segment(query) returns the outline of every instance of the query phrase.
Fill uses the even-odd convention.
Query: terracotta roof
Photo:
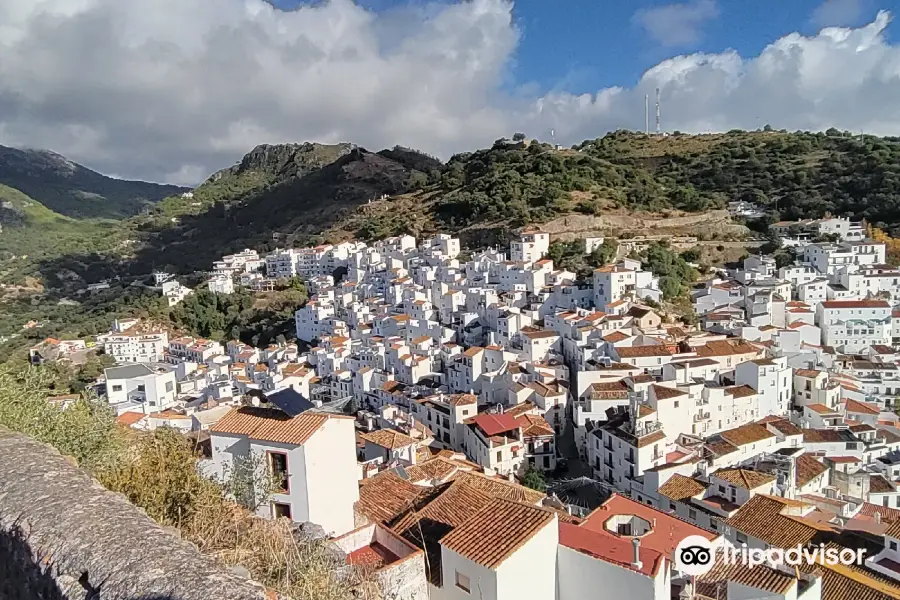
[[[492,500],[490,496],[481,492],[461,481],[454,481],[449,484],[436,496],[431,499],[420,509],[411,509],[393,523],[392,528],[400,534],[408,537],[412,533],[417,545],[427,541],[427,531],[424,539],[417,534],[420,526],[425,526],[431,522],[440,523],[446,527],[440,538],[451,529],[460,525]]]
[[[801,487],[807,484],[819,476],[828,471],[828,467],[813,456],[808,454],[802,454],[795,459],[795,482],[797,487]]]
[[[671,356],[672,352],[664,345],[650,345],[646,346],[622,347],[615,348],[615,352],[622,358],[630,358],[662,356]]]
[[[635,566],[632,561],[633,553],[633,547],[630,539],[624,539],[605,531],[597,531],[566,522],[560,522],[558,532],[560,545],[603,561],[614,564],[622,568],[638,572],[646,576],[656,576],[661,568],[665,563],[666,558],[662,553],[642,545],[639,549],[640,567]]]
[[[750,423],[733,429],[724,431],[719,434],[722,438],[734,445],[739,446],[757,442],[776,436],[767,430],[765,426],[754,423]]]
[[[492,497],[497,498],[537,505],[545,498],[546,494],[515,483],[477,473],[465,471],[458,473],[455,479],[463,481],[472,487]]]
[[[812,403],[804,406],[814,412],[818,414],[836,414],[836,411],[820,403]]]
[[[335,415],[305,412],[293,418],[282,412],[267,408],[242,407],[233,409],[209,429],[211,433],[238,435],[245,435],[253,439],[272,442],[299,445],[305,443],[330,418],[340,418]]]
[[[650,387],[654,393],[657,400],[663,400],[681,397],[687,395],[687,393],[677,389],[661,385],[651,385]]]
[[[530,339],[539,339],[544,338],[559,337],[559,335],[556,331],[548,330],[530,331],[522,330],[521,333]]]
[[[698,577],[696,581],[696,593],[712,598],[716,597],[716,584],[722,582],[731,582],[780,596],[789,596],[788,591],[798,582],[797,578],[777,569],[764,565],[749,566],[740,561],[730,562],[724,560],[724,553],[717,553],[716,561],[711,570],[707,573]]]
[[[589,388],[590,392],[591,399],[623,399],[628,397],[629,388],[622,380],[610,382],[599,382],[591,384]]]
[[[448,400],[449,404],[456,406],[470,405],[477,404],[477,397],[472,394],[456,394],[449,396]]]
[[[818,370],[812,369],[795,369],[794,372],[795,375],[808,378],[815,378],[823,372]]]
[[[410,446],[416,444],[416,440],[398,431],[389,429],[381,429],[373,432],[361,433],[360,437],[366,441],[381,447],[393,450]]]
[[[790,504],[784,499],[757,493],[731,517],[727,519],[726,524],[747,535],[759,539],[775,548],[789,548],[809,543],[815,537],[819,530],[815,527],[794,517],[782,515],[782,511]]]
[[[641,437],[637,439],[636,447],[640,448],[648,446],[654,443],[665,439],[665,435],[664,431],[660,429],[647,435]]]
[[[844,442],[847,441],[840,431],[832,429],[816,429],[810,428],[808,429],[803,429],[803,443],[810,443]]]
[[[845,410],[849,412],[874,415],[879,415],[881,411],[876,405],[870,403],[847,399],[845,403]]]
[[[696,353],[698,357],[722,356],[756,353],[761,352],[758,348],[748,343],[742,339],[737,340],[732,340],[712,341],[696,348]]]
[[[556,521],[555,513],[532,505],[500,499],[493,499],[466,522],[452,531],[441,540],[442,546],[489,569],[495,569],[545,527],[555,525]]]
[[[674,474],[666,483],[659,487],[658,492],[663,495],[673,500],[680,501],[684,501],[706,491],[707,485],[695,479],[678,474]]]
[[[885,479],[882,475],[870,475],[870,483],[869,487],[870,493],[893,493],[897,491],[894,484]]]
[[[506,414],[490,414],[484,413],[467,420],[476,425],[488,436],[494,436],[518,428],[519,424],[513,416]]]
[[[612,343],[616,343],[630,338],[631,336],[624,333],[620,331],[615,331],[602,337],[604,340]]]
[[[857,514],[857,517],[861,515],[874,518],[875,514],[877,513],[883,521],[890,523],[900,521],[900,509],[881,506],[867,502],[864,502],[861,508]]]
[[[133,425],[142,420],[146,415],[142,413],[134,412],[127,412],[120,415],[115,419],[117,423],[125,426],[129,426]]]
[[[730,387],[725,389],[725,392],[735,398],[741,398],[756,395],[758,392],[751,387],[747,385],[741,385]]]
[[[719,470],[711,474],[738,487],[748,490],[753,490],[759,487],[773,482],[776,478],[774,475],[753,470],[736,468],[728,468]]]
[[[524,414],[516,419],[522,428],[523,437],[531,437],[550,436],[555,435],[554,429],[546,420],[543,416],[539,415]]]
[[[360,497],[355,506],[357,511],[374,521],[381,522],[387,522],[391,521],[409,509],[417,498],[428,493],[428,488],[423,488],[403,479],[392,471],[386,471],[363,481],[359,491]]]
[[[840,564],[831,565],[824,561],[818,559],[814,565],[801,560],[800,570],[806,573],[814,573],[820,576],[822,580],[821,600],[897,600],[900,596],[900,584],[889,577],[868,569],[860,567]],[[843,547],[834,543],[829,543],[825,548],[839,550]]]
[[[484,351],[484,348],[475,346],[477,347],[472,347],[466,350],[463,354],[467,357],[472,358],[477,356]]]
[[[890,308],[890,304],[886,301],[882,300],[833,300],[829,301],[824,301],[820,304],[825,308],[829,309],[852,308]]]
[[[765,424],[773,428],[783,435],[787,436],[792,435],[802,435],[802,430],[788,420],[783,418],[778,418],[767,421]]]
[[[667,557],[671,557],[681,539],[693,535],[698,535],[710,540],[717,538],[719,534],[709,532],[660,510],[628,498],[617,493],[613,493],[608,500],[586,517],[580,527],[597,532],[607,532],[606,523],[611,517],[618,515],[634,515],[654,524],[652,531],[641,538],[641,546],[657,551]],[[625,539],[630,547],[631,541],[630,537]]]

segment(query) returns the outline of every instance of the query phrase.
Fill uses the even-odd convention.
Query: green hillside
[[[16,188],[59,214],[82,218],[126,218],[138,214],[163,198],[188,190],[177,186],[116,179],[102,175],[52,152],[41,150],[22,150],[0,146],[0,184]]]
[[[58,214],[16,189],[0,185],[0,267],[3,281],[9,283],[21,283],[27,275],[41,277],[41,265],[45,262],[67,256],[98,256],[113,253],[117,256],[124,256],[128,227],[114,220],[75,219]]]

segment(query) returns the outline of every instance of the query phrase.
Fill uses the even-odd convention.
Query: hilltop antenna
[[[645,135],[649,135],[649,94],[645,94]]]
[[[660,121],[660,88],[656,87],[656,134],[659,135],[661,134]]]

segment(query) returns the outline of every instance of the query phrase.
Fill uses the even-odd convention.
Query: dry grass
[[[176,528],[182,537],[229,566],[241,566],[249,571],[253,579],[294,600],[343,600],[354,596],[374,600],[380,598],[369,573],[346,566],[340,555],[335,555],[325,541],[295,538],[291,522],[285,519],[275,521],[258,518],[245,508],[227,499],[223,487],[201,475],[192,443],[175,431],[166,428],[147,433],[121,428],[115,424],[115,417],[104,404],[85,398],[64,411],[46,401],[48,378],[41,368],[22,374],[0,373],[0,424],[54,446],[64,454],[72,456],[110,490],[121,493],[161,525]]]

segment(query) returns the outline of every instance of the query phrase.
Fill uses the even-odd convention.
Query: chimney
[[[881,513],[879,512],[875,512],[874,517],[876,524],[880,524],[881,522]]]
[[[632,566],[637,569],[641,569],[643,566],[639,556],[640,542],[639,538],[636,537],[632,539],[633,553],[633,557]]]

